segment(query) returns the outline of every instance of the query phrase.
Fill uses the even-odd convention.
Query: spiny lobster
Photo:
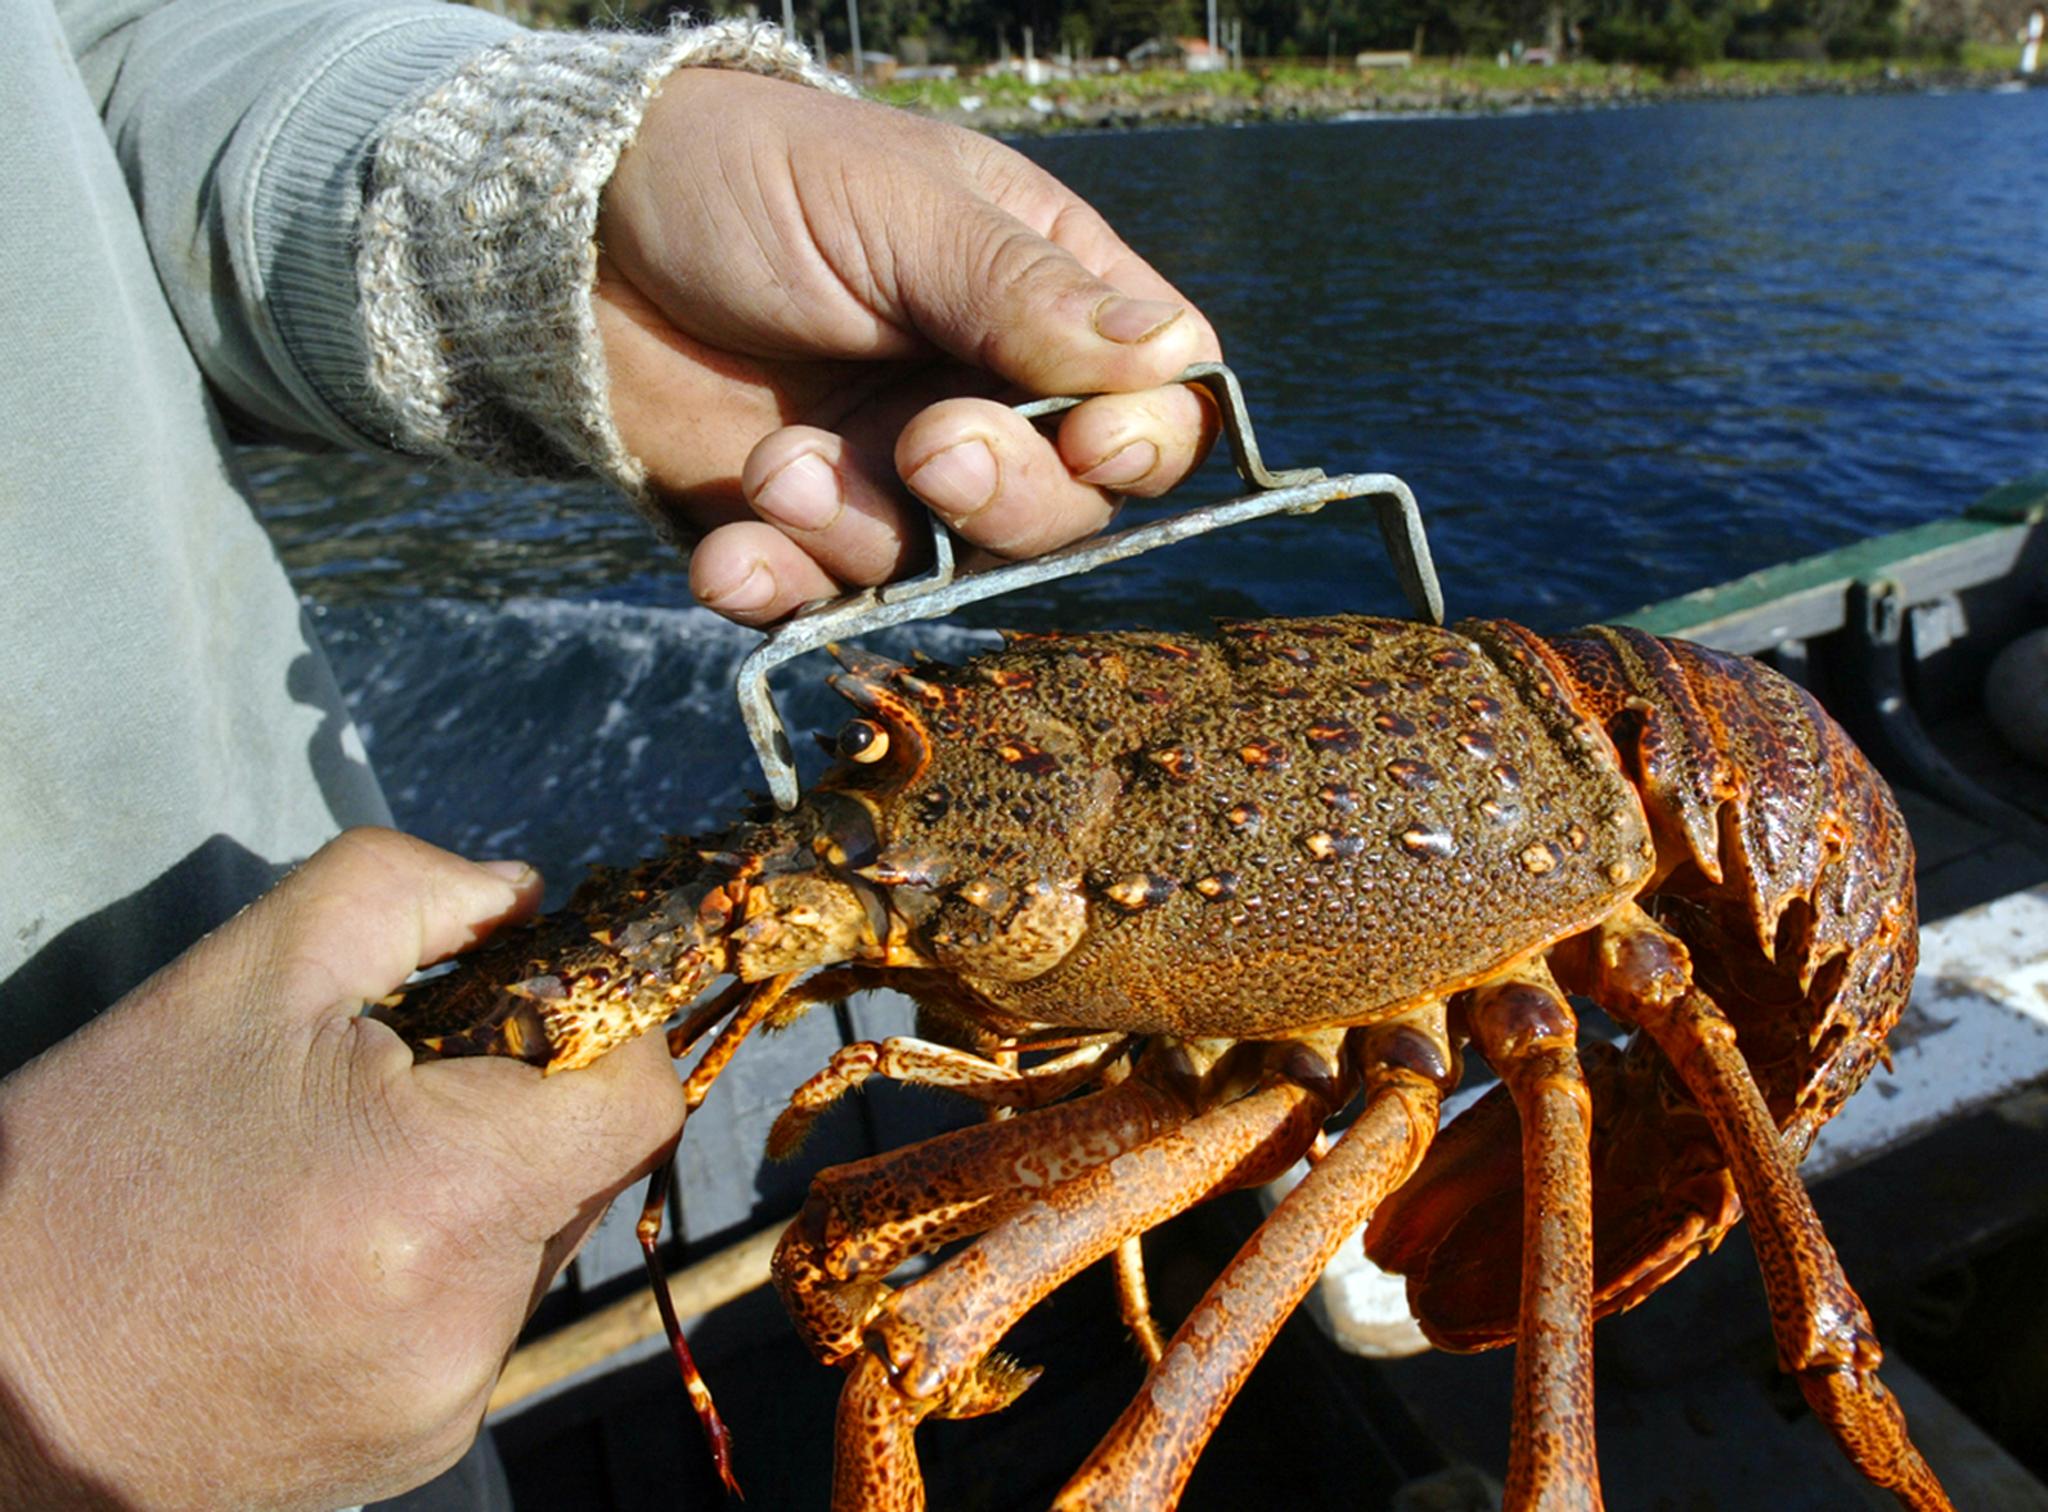
[[[1794,1170],[1817,1130],[1864,1080],[1906,1000],[1917,953],[1912,848],[1887,787],[1809,694],[1757,663],[1622,628],[1545,637],[1500,620],[1453,627],[1342,617],[1225,623],[1213,640],[1131,633],[1024,637],[955,668],[846,653],[835,685],[858,710],[834,743],[838,761],[797,807],[588,882],[568,909],[489,944],[454,975],[382,1010],[423,1055],[498,1053],[569,1069],[685,1010],[715,975],[739,979],[671,1036],[677,1049],[724,1022],[690,1089],[700,1096],[749,1031],[865,987],[892,984],[920,1003],[920,1038],[851,1045],[797,1092],[771,1143],[785,1153],[831,1101],[874,1074],[944,1088],[1011,1115],[822,1173],[776,1254],[775,1280],[809,1348],[842,1370],[834,1507],[921,1507],[915,1425],[1002,1408],[1036,1376],[994,1350],[1013,1322],[1084,1265],[1114,1256],[1127,1321],[1153,1365],[1144,1387],[1057,1499],[1060,1509],[1171,1507],[1228,1401],[1347,1232],[1369,1218],[1369,1255],[1402,1274],[1427,1335],[1452,1349],[1518,1343],[1509,1507],[1599,1506],[1591,1400],[1593,1320],[1641,1301],[1749,1214],[1783,1364],[1857,1466],[1916,1510],[1949,1506],[1877,1373],[1881,1350]],[[1169,1340],[1151,1322],[1138,1236],[1205,1197],[1271,1178],[1308,1152],[1315,1162]],[[1440,1102],[1477,1051],[1502,1084],[1438,1133]],[[1634,1031],[1621,1048],[1579,1043],[1573,993]],[[884,1279],[909,1256],[974,1240],[900,1291]],[[1324,1125],[1357,1106],[1333,1144]]]

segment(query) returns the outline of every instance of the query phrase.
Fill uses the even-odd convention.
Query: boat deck
[[[1898,793],[1918,854],[1918,874],[1925,918],[1937,920],[2020,887],[2048,881],[2048,855],[2037,845],[1908,788]],[[1981,710],[1975,708],[1931,724],[1930,733],[1944,751],[1956,753],[1956,765],[1983,790],[2007,795],[2015,805],[2037,815],[2048,815],[2048,773],[2018,757],[1999,739]]]

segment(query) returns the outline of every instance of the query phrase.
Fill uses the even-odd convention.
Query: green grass
[[[2022,48],[2019,43],[1999,44],[1968,42],[1962,48],[1961,65],[1973,71],[2008,73],[2017,73]]]
[[[1032,97],[1057,98],[1084,107],[1092,103],[1220,99],[1287,101],[1291,97],[1433,94],[1524,96],[1530,93],[1599,96],[1623,90],[1652,93],[1668,86],[1658,70],[1632,65],[1577,62],[1550,67],[1499,64],[1492,60],[1424,59],[1410,68],[1362,71],[1280,62],[1250,70],[1197,74],[1166,70],[1088,76],[1031,86],[1015,75],[881,85],[873,91],[881,100],[914,109],[943,112],[961,109],[962,97],[979,97],[983,109],[1025,109]],[[1848,86],[1884,76],[1889,68],[1906,79],[1954,72],[1958,68],[1981,74],[2011,73],[2017,66],[2018,46],[1969,44],[1958,63],[1908,58],[1818,62],[1717,60],[1686,76],[1710,88],[1789,90],[1820,85]]]
[[[1711,84],[1748,84],[1766,87],[1786,81],[1828,81],[1845,83],[1883,77],[1889,67],[1906,73],[1913,70],[1928,71],[1938,65],[1907,61],[1871,58],[1867,59],[1816,61],[1759,61],[1720,59],[1703,65],[1697,72],[1702,80]]]
[[[905,84],[887,83],[871,91],[885,102],[914,109],[958,109],[963,96],[980,98],[986,108],[1024,107],[1032,97],[1054,95],[1082,102],[1109,99],[1257,96],[1263,82],[1251,72],[1227,72],[1193,76],[1177,70],[1153,70],[1113,75],[1091,75],[1032,86],[1015,74],[992,75],[970,79],[921,81]]]

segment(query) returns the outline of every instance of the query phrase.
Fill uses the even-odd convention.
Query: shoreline
[[[1962,62],[1873,61],[1853,64],[1717,63],[1673,76],[1631,65],[1573,64],[1555,67],[1425,63],[1409,69],[1360,72],[1282,66],[1211,75],[1168,73],[1089,76],[1028,86],[1015,77],[876,87],[871,93],[892,104],[992,135],[1040,135],[1082,131],[1370,118],[1480,116],[1644,105],[1664,102],[1988,90],[2016,82],[2017,47],[2009,63],[1991,48]]]

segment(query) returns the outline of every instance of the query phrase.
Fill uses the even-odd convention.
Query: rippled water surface
[[[1614,613],[1770,563],[1959,510],[1990,486],[2048,464],[2048,94],[1775,100],[1480,119],[1394,120],[1104,135],[1031,143],[1026,150],[1085,194],[1211,315],[1246,386],[1268,458],[1277,464],[1399,472],[1420,496],[1453,613],[1507,613],[1552,628]],[[630,850],[661,830],[703,824],[757,782],[729,705],[730,672],[754,638],[688,606],[683,575],[624,508],[598,488],[496,485],[393,462],[256,455],[267,517],[352,693],[402,822],[447,844],[534,856],[565,879],[576,860]],[[1336,506],[1311,522],[1268,522],[975,612],[971,624],[1201,624],[1212,612],[1400,609],[1369,523]],[[887,641],[955,654],[977,643],[971,630],[936,628]],[[829,699],[801,696],[792,720],[830,721]]]

